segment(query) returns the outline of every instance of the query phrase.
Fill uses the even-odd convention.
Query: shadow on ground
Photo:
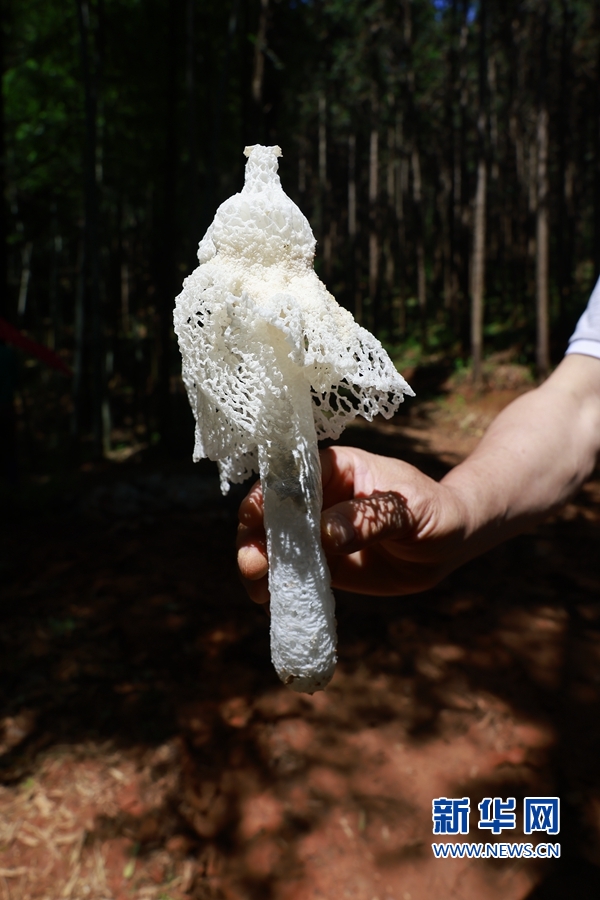
[[[528,897],[533,900],[600,897],[600,603],[598,483],[594,481],[558,518],[469,564],[427,595],[382,600],[346,594],[338,596],[339,672],[327,693],[306,699],[279,687],[269,661],[268,619],[246,599],[236,579],[233,541],[239,492],[226,502],[219,497],[214,475],[182,466],[173,472],[126,469],[86,487],[66,510],[59,502],[16,519],[3,535],[3,585],[1,599],[0,804],[15,804],[36,779],[55,806],[73,772],[87,766],[98,795],[89,808],[77,861],[49,865],[35,897],[60,891],[74,897],[94,847],[123,846],[135,863],[106,874],[96,896],[157,896],[207,898],[371,897],[381,878],[380,896],[425,900],[445,864],[431,861],[431,800],[443,786],[455,796],[470,796],[472,810],[484,796],[559,795],[562,801],[561,860],[536,865],[509,861],[517,881],[503,894],[497,861],[476,862],[489,892],[468,882],[459,897]],[[438,478],[446,469],[422,441],[369,429],[347,431],[346,442],[406,459]],[[0,834],[0,862],[10,872],[38,865],[34,830],[29,842]],[[406,753],[404,782],[394,790],[385,787],[393,782],[395,753]],[[438,866],[421,894],[418,872],[425,866]],[[363,872],[344,882],[350,859],[362,859]],[[30,828],[50,827],[39,802]],[[162,853],[162,875],[153,881],[150,863]],[[26,896],[15,874],[11,897]]]

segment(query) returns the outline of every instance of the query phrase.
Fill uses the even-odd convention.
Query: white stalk
[[[269,580],[271,619],[271,653],[274,666],[281,680],[295,691],[311,693],[324,688],[332,677],[336,662],[336,636],[333,595],[330,586],[330,576],[321,545],[320,522],[322,503],[321,470],[309,388],[304,381],[288,387],[290,396],[289,415],[273,439],[259,447],[259,467],[264,500],[264,515],[269,563]]]
[[[183,358],[183,377],[196,421],[194,460],[206,457],[218,461],[223,492],[259,469],[263,488],[271,600],[271,656],[280,678],[294,690],[311,693],[324,687],[333,675],[336,659],[334,604],[329,575],[320,540],[322,493],[317,438],[337,438],[356,414],[371,420],[378,413],[390,418],[411,389],[397,371],[380,343],[356,323],[348,311],[338,306],[313,270],[315,239],[307,219],[283,190],[277,172],[281,148],[257,146],[245,148],[248,159],[244,189],[221,204],[198,249],[199,266],[185,281],[174,312],[174,322]]]

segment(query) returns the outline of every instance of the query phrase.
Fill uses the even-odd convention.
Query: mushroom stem
[[[320,540],[320,521],[322,502],[321,469],[309,388],[298,384],[290,390],[289,414],[276,435],[259,448],[259,464],[264,503],[264,517],[267,541],[271,619],[271,652],[274,665],[281,680],[294,691],[310,693],[324,689],[333,674],[336,661],[336,639],[333,595],[330,586],[330,577]]]

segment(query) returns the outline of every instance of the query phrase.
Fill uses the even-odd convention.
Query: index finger
[[[241,502],[238,511],[238,518],[240,523],[248,528],[257,528],[261,527],[263,519],[263,498],[260,480],[257,480],[248,493]]]
[[[323,509],[353,499],[355,495],[356,469],[359,459],[357,451],[353,448],[335,446],[327,448],[321,451],[322,478],[323,484]]]
[[[323,488],[323,509],[351,499],[355,496],[354,486],[357,461],[357,452],[351,448],[339,447],[331,447],[320,450]],[[251,529],[261,527],[263,519],[263,497],[260,481],[258,479],[241,502],[238,513],[239,522]]]

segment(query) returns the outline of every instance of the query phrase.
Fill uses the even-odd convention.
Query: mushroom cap
[[[259,262],[266,266],[297,260],[312,266],[316,244],[309,222],[297,206],[283,191],[278,173],[278,158],[282,155],[279,147],[267,147],[256,145],[244,149],[247,158],[244,187],[241,192],[232,196],[219,207],[212,223],[199,245],[198,257],[201,264],[207,262],[217,254],[223,257],[234,257],[252,264]]]
[[[176,301],[174,321],[183,359],[183,378],[196,419],[195,459],[206,457],[219,461],[224,491],[230,482],[240,482],[257,469],[256,452],[258,445],[272,439],[285,417],[289,379],[300,379],[312,394],[315,425],[318,438],[336,438],[358,414],[370,420],[379,413],[388,419],[396,412],[405,394],[414,395],[377,339],[356,323],[349,311],[339,306],[313,270],[315,240],[307,219],[282,189],[277,171],[280,148],[256,145],[245,150],[247,156],[245,188],[222,204],[198,249],[199,266],[186,280]]]

